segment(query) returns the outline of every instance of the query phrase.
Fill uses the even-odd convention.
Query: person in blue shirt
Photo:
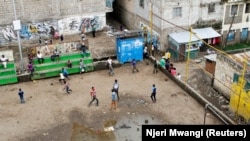
[[[135,69],[138,73],[139,71],[136,66],[137,63],[135,59],[133,59],[131,63],[132,65],[132,71],[134,74]]]
[[[154,104],[156,101],[156,87],[154,83],[152,86],[152,88],[151,99]]]
[[[69,79],[69,74],[67,70],[64,68],[63,67],[61,73],[63,73],[64,77],[68,79],[69,81],[70,77]]]
[[[24,93],[20,87],[18,94],[20,98],[20,101],[21,103],[25,103],[24,98]]]
[[[111,99],[112,99],[111,104],[110,110],[115,109],[116,109],[117,105],[117,95],[115,90],[113,89],[110,91],[112,92]]]

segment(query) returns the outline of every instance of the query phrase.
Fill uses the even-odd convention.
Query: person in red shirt
[[[88,105],[89,107],[92,103],[92,102],[96,101],[96,106],[100,105],[99,104],[99,101],[96,96],[96,91],[94,87],[92,87],[90,93],[90,95],[92,99]]]
[[[176,72],[177,74],[175,66],[172,70],[171,68],[171,74],[174,76],[176,76]]]

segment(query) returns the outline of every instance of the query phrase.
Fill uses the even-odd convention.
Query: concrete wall
[[[233,60],[223,55],[219,55],[219,54],[217,55],[216,64],[217,64],[215,69],[215,73],[214,88],[221,92],[225,96],[229,99],[230,99],[230,95],[231,93],[234,73],[238,73],[241,74],[242,68],[238,63]]]
[[[106,0],[43,0],[15,0],[17,19],[21,19],[21,25],[20,36],[22,40],[38,39],[41,36],[46,38],[50,37],[51,28],[56,29],[54,30],[60,34],[68,35],[77,34],[83,32],[91,32],[94,27],[97,31],[103,29],[106,25]],[[14,20],[14,13],[12,0],[2,0],[0,3],[0,45],[4,45],[8,44],[12,42],[17,43],[17,39],[16,32],[13,27],[12,21]]]
[[[152,0],[152,7],[150,0],[144,0],[144,7],[140,6],[139,0],[118,0],[114,6],[114,12],[117,18],[128,27],[131,29],[138,29],[142,28],[142,25],[148,28],[148,31],[150,31],[150,24],[153,23],[153,29],[152,27],[153,36],[157,37],[159,44],[161,50],[165,50],[168,45],[167,40],[167,34],[175,32],[182,32],[190,26],[197,23],[199,21],[205,21],[209,22],[213,21],[222,21],[223,6],[220,4],[221,0],[209,0],[205,1],[197,0]],[[182,17],[173,17],[173,7],[182,7]],[[215,12],[208,13],[208,6],[211,2],[215,4]],[[152,9],[153,14],[152,19],[150,14]]]
[[[19,18],[23,23],[32,22],[39,22],[50,19],[60,19],[66,17],[68,17],[74,15],[78,15],[90,13],[101,12],[101,13],[105,12],[106,5],[106,1],[104,0],[15,0],[16,10],[18,20]],[[0,25],[9,24],[14,20],[13,0],[1,0],[0,3]]]
[[[242,42],[240,38],[241,38],[241,33],[243,28],[248,28],[248,34],[247,41],[249,41],[250,39],[249,33],[250,31],[250,13],[245,13],[246,4],[247,2],[245,1],[241,1],[243,2],[237,2],[225,3],[224,6],[224,12],[222,26],[221,34],[223,34],[223,39],[225,42],[227,35],[228,31],[232,22],[233,21],[233,23],[231,29],[235,31],[235,39],[232,41],[228,41],[227,43],[228,45],[237,43]],[[230,14],[231,6],[237,4],[238,4],[238,8],[237,15],[235,15],[234,21],[233,19],[233,16]]]

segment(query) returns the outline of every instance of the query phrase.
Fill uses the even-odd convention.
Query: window
[[[182,15],[182,7],[177,7],[173,8],[173,17],[181,17]]]
[[[215,11],[215,3],[210,3],[208,6],[208,13],[216,12]]]
[[[237,15],[238,7],[238,5],[231,5],[231,13],[230,11],[231,16],[236,15]]]
[[[248,3],[247,2],[246,7],[245,13],[250,13],[250,3]]]
[[[230,30],[229,34],[228,35],[227,41],[233,41],[235,38],[235,31],[234,30]]]
[[[140,0],[139,3],[140,7],[144,8],[144,0]]]

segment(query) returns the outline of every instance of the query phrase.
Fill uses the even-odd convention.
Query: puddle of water
[[[132,116],[124,118],[122,119],[118,119],[120,120],[116,122],[114,133],[117,141],[137,141],[141,140],[141,125],[146,124],[164,124],[159,119],[155,119],[155,118],[149,115],[131,115]]]
[[[74,123],[73,128],[71,139],[71,141],[137,141],[141,140],[141,125],[146,124],[164,124],[160,120],[153,117],[154,116],[146,115],[138,115],[132,114],[117,121],[115,120],[106,120],[103,124],[105,130],[109,130],[111,131],[107,131],[101,130],[103,131],[97,131],[78,124]]]

